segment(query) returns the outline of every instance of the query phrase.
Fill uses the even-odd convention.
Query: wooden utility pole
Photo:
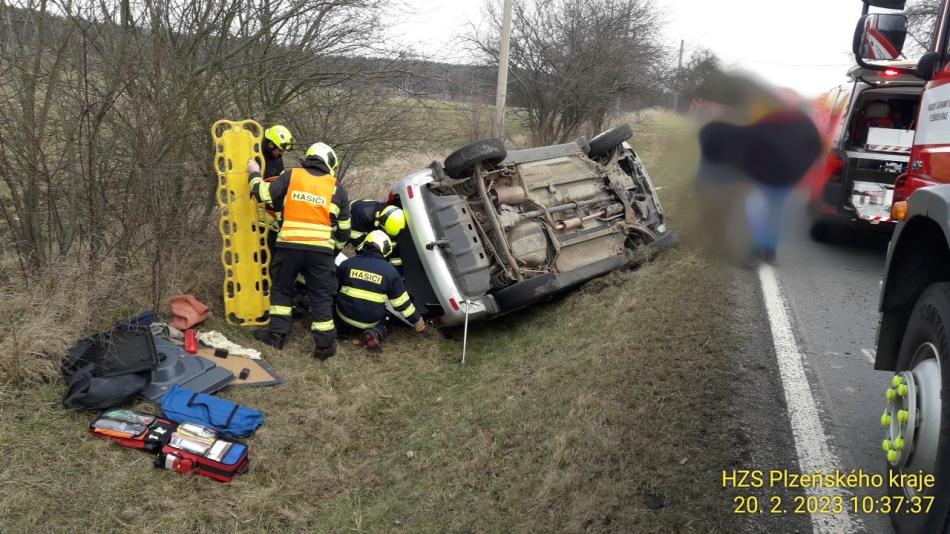
[[[683,70],[682,72],[685,40],[681,39],[681,47],[680,45],[677,73],[677,82],[676,93],[674,99],[674,111],[679,111],[679,102],[680,100],[684,82],[683,77]]]
[[[496,92],[496,107],[494,129],[494,136],[499,138],[504,139],[504,130],[509,54],[511,27],[511,22],[512,0],[505,0],[502,25],[501,35],[499,63]]]

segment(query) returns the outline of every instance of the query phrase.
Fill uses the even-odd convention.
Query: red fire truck
[[[903,10],[905,0],[864,0],[864,13],[855,31],[853,50],[861,68],[883,72],[890,68],[925,81],[907,170],[896,179],[891,216],[899,221],[890,243],[882,288],[875,369],[893,373],[882,399],[883,410],[880,421],[883,431],[882,447],[889,475],[889,495],[887,503],[895,529],[902,533],[928,533],[947,532],[950,521],[950,0],[937,0],[943,4],[931,50],[919,58],[913,68],[880,60],[879,47],[871,54],[867,42],[882,35],[899,49],[903,41],[900,29],[907,27],[904,15],[887,11],[870,14],[871,8]],[[933,475],[932,485],[891,484],[915,476]]]

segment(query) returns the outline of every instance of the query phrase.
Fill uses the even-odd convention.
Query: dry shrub
[[[421,170],[434,161],[442,162],[447,153],[432,151],[410,151],[391,157],[372,165],[365,165],[352,168],[345,177],[344,184],[351,200],[364,198],[385,199],[393,184],[405,177]]]
[[[131,263],[131,268],[120,268],[114,262],[101,265],[96,271],[73,258],[47,265],[31,285],[8,285],[0,296],[0,349],[0,382],[26,383],[50,381],[59,375],[59,367],[65,351],[80,338],[91,333],[107,329],[124,318],[157,308],[168,317],[168,297],[182,293],[191,293],[217,310],[221,310],[221,291],[220,238],[211,227],[198,232],[180,243],[167,243],[168,255],[158,260],[150,259]],[[160,278],[151,275],[156,269],[161,272]]]
[[[191,294],[211,307],[211,313],[223,315],[222,287],[223,273],[220,261],[221,239],[217,232],[217,215],[213,213],[208,217],[195,216],[190,224],[200,225],[191,231],[165,232],[186,237],[165,238],[157,249],[146,242],[139,247],[137,255],[120,265],[114,258],[93,269],[79,257],[72,257],[49,263],[30,285],[11,284],[1,290],[0,319],[0,382],[30,383],[51,381],[57,377],[64,352],[83,336],[106,329],[125,318],[147,310],[154,310],[164,317],[170,317],[169,298],[177,294]],[[346,180],[351,199],[368,198],[384,198],[394,182],[445,156],[440,153],[416,151],[389,158],[379,163],[351,169]],[[149,235],[144,229],[139,233]]]

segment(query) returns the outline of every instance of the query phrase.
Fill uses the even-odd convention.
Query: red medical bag
[[[246,445],[240,442],[220,438],[214,430],[190,423],[183,423],[172,435],[167,444],[163,446],[156,460],[156,466],[184,474],[194,473],[208,477],[221,482],[230,482],[236,475],[246,473],[249,465],[248,449]]]

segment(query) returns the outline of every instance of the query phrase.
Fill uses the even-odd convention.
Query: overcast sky
[[[852,33],[861,9],[861,0],[798,0],[792,3],[772,0],[654,0],[666,17],[663,34],[671,46],[678,46],[680,39],[684,39],[688,50],[692,47],[706,47],[718,54],[726,63],[754,72],[775,83],[796,89],[806,96],[813,96],[845,80],[846,69],[854,62],[849,52]],[[394,40],[446,61],[470,62],[471,58],[456,38],[472,24],[479,25],[485,0],[406,0],[413,9],[402,15],[392,29]]]

